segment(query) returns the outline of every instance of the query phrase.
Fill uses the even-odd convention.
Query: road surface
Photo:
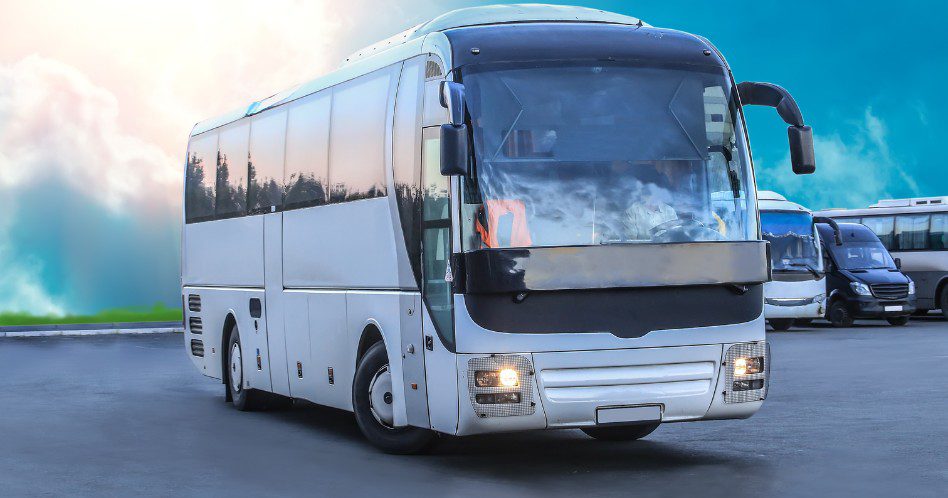
[[[0,481],[3,495],[227,496],[709,496],[944,496],[948,489],[948,322],[932,317],[901,327],[886,327],[883,322],[863,322],[857,328],[837,330],[818,324],[809,329],[769,334],[774,358],[770,396],[760,413],[748,420],[664,425],[644,441],[630,443],[601,443],[574,430],[483,436],[442,441],[431,455],[407,457],[381,454],[364,442],[350,414],[308,405],[280,412],[240,413],[224,402],[222,385],[201,376],[186,358],[181,335],[64,337],[0,339]]]

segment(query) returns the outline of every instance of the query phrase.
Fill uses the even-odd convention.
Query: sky
[[[290,1],[203,0],[127,1],[0,1],[0,193],[0,310],[46,314],[91,313],[107,308],[179,302],[181,179],[188,133],[195,122],[231,110],[332,70],[351,52],[453,8],[498,2],[411,0]],[[799,177],[790,172],[785,125],[771,108],[748,108],[746,112],[759,188],[776,190],[812,208],[865,206],[881,198],[948,195],[948,176],[941,149],[948,126],[948,104],[941,94],[948,78],[948,58],[939,34],[948,15],[948,2],[905,2],[857,1],[809,2],[643,0],[570,2],[636,16],[655,26],[684,30],[707,37],[724,53],[737,79],[776,82],[792,92],[814,132],[818,173]]]

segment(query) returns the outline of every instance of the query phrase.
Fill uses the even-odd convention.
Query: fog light
[[[475,401],[479,404],[501,404],[520,403],[521,399],[520,394],[516,392],[511,393],[495,393],[477,394],[475,397]]]
[[[519,386],[519,375],[516,370],[509,368],[506,368],[494,371],[475,371],[475,385],[478,387],[515,387]]]
[[[757,374],[763,371],[763,357],[754,357],[748,358],[744,357],[740,357],[734,360],[733,369],[734,376],[741,376]]]
[[[734,391],[746,391],[751,390],[762,389],[764,385],[764,379],[757,379],[755,380],[737,380],[733,382],[732,389]]]

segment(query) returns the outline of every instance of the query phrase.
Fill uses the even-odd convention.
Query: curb
[[[35,326],[30,327],[24,326],[12,326],[0,327],[0,338],[18,338],[41,337],[110,335],[137,335],[171,333],[183,333],[183,327],[176,322],[158,322],[156,323],[102,324],[82,324]]]

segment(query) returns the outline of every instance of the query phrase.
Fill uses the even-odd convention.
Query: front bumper
[[[905,299],[893,300],[885,300],[876,298],[872,296],[860,296],[860,298],[854,300],[850,303],[852,311],[855,317],[860,318],[879,318],[905,316],[909,315],[915,312],[916,308],[916,301],[914,295]]]
[[[767,319],[776,318],[819,318],[823,316],[825,311],[823,299],[808,298],[792,299],[766,298],[764,308],[764,314]]]
[[[731,344],[612,350],[553,352],[516,355],[530,358],[533,367],[530,386],[524,386],[524,399],[534,399],[536,405],[516,416],[488,416],[467,397],[462,397],[459,416],[458,435],[531,429],[588,427],[597,424],[597,410],[610,407],[661,406],[661,423],[715,419],[748,418],[759,409],[763,401],[761,396],[742,402],[726,402],[726,369],[721,367]],[[458,355],[458,389],[468,390],[472,384],[467,366],[471,360],[478,361],[485,355]]]

